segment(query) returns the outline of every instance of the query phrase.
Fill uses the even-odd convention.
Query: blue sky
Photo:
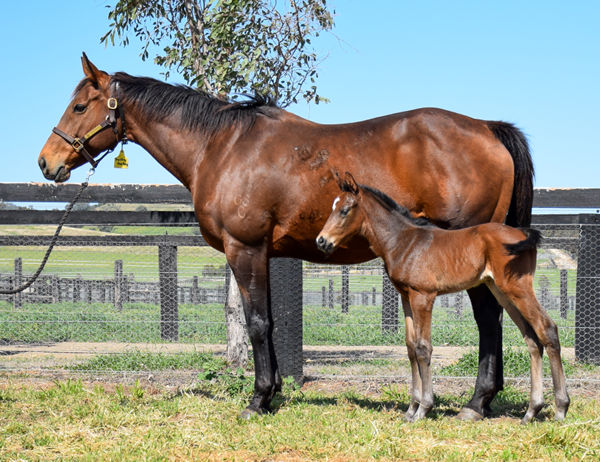
[[[327,57],[321,65],[318,84],[321,94],[331,99],[329,105],[308,105],[303,103],[287,108],[301,116],[323,123],[349,122],[425,106],[440,107],[478,118],[513,122],[528,135],[534,157],[537,187],[600,187],[600,15],[600,2],[514,1],[386,1],[330,0],[336,11],[335,31],[315,41],[320,54]],[[36,163],[39,151],[62,114],[77,82],[82,78],[80,55],[83,50],[100,69],[161,78],[161,67],[141,60],[136,39],[126,48],[100,45],[99,38],[108,28],[106,0],[4,2],[0,22],[0,41],[2,49],[0,132],[2,138],[0,182],[45,181]],[[129,170],[113,169],[111,159],[101,163],[92,181],[102,183],[176,183],[175,179],[140,148],[128,147]],[[81,168],[73,174],[71,181],[81,181],[88,169]],[[175,74],[169,81],[182,82]]]

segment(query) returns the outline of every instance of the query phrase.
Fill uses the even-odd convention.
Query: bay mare
[[[566,389],[566,382],[561,360],[557,326],[538,303],[532,286],[536,264],[537,246],[541,238],[539,231],[527,228],[519,229],[496,223],[488,223],[457,230],[444,230],[410,217],[410,212],[377,189],[358,184],[348,172],[344,181],[338,181],[342,194],[334,200],[331,214],[316,240],[317,245],[325,254],[330,255],[358,234],[367,239],[373,252],[383,259],[390,279],[401,295],[405,319],[407,349],[412,371],[412,388],[410,405],[406,413],[407,420],[412,421],[423,418],[433,406],[434,402],[430,364],[432,351],[431,338],[431,320],[433,304],[437,295],[469,289],[483,284],[488,287],[519,328],[526,342],[531,358],[531,387],[529,407],[522,421],[528,422],[537,415],[544,405],[543,388],[542,354],[545,347],[549,355],[556,405],[555,419],[563,421],[570,402]]]
[[[82,55],[83,77],[57,126],[42,149],[37,162],[46,178],[60,183],[69,179],[71,171],[114,147],[123,137],[140,145],[190,190],[202,235],[209,245],[225,253],[240,288],[255,362],[255,392],[243,416],[267,410],[274,394],[282,386],[272,341],[272,320],[269,293],[268,260],[272,257],[292,257],[323,263],[324,255],[316,248],[315,239],[329,214],[329,205],[339,191],[330,167],[354,172],[360,182],[378,185],[417,216],[424,216],[441,227],[460,228],[484,222],[506,222],[518,226],[528,226],[531,216],[533,167],[524,135],[509,123],[478,120],[440,109],[424,108],[350,124],[322,125],[301,118],[260,99],[231,104],[192,89],[120,72],[110,75],[98,68]],[[480,363],[474,395],[459,416],[477,420],[486,414],[491,400],[503,386],[501,309],[486,286],[469,290],[480,335]],[[356,238],[347,248],[341,249],[330,258],[329,263],[348,264],[366,261],[375,257],[364,238]],[[368,105],[369,101],[358,95],[355,104]]]

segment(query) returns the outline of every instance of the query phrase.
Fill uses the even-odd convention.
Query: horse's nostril
[[[324,242],[324,239],[321,235],[317,240],[317,244],[318,246],[322,246]]]
[[[44,170],[46,167],[46,162],[44,157],[40,157],[39,161],[38,162],[40,169]]]

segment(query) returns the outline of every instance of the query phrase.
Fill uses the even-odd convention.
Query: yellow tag
[[[122,148],[120,152],[118,155],[114,160],[114,168],[118,168],[127,169],[128,167],[128,160]]]

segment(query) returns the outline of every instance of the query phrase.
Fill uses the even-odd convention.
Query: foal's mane
[[[386,210],[392,214],[403,218],[407,220],[412,224],[418,226],[430,226],[434,225],[427,219],[422,217],[414,218],[409,210],[396,202],[390,197],[378,189],[366,185],[358,184],[359,188],[364,192],[369,194]]]
[[[234,125],[239,125],[246,129],[251,127],[259,114],[276,117],[278,109],[275,103],[271,98],[260,95],[249,97],[246,101],[236,102],[227,101],[185,85],[173,85],[148,77],[135,77],[123,72],[118,72],[112,75],[112,81],[119,84],[120,98],[127,103],[133,104],[151,121],[163,120],[179,112],[178,120],[182,129],[195,130],[204,132],[208,135],[212,135],[219,130]],[[83,79],[75,90],[75,94],[86,84],[87,79]]]

